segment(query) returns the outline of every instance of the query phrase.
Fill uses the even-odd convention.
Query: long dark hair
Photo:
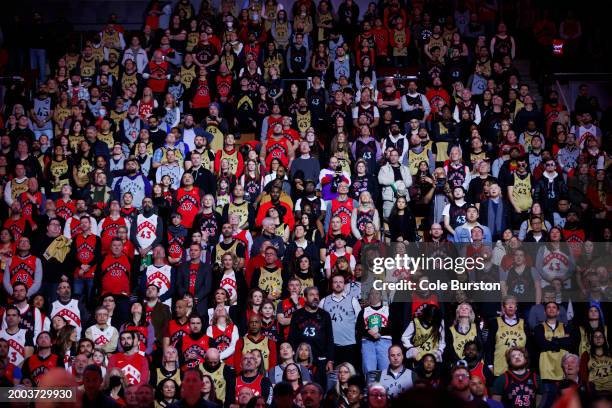
[[[595,333],[601,333],[604,338],[604,343],[601,347],[603,350],[603,355],[606,356],[610,356],[610,351],[608,343],[605,332],[606,331],[602,328],[597,328],[592,331],[590,338],[590,356],[592,357],[596,357],[596,351],[597,347],[599,347],[594,344],[594,337]]]
[[[175,387],[175,394],[173,397],[174,401],[178,399],[180,395],[180,387],[176,382],[176,381],[171,378],[166,378],[159,383],[156,388],[155,395],[155,399],[159,402],[164,400],[163,392],[163,388],[166,383],[170,382],[174,383]]]
[[[211,388],[207,401],[210,401],[216,403],[220,405],[221,402],[216,393],[216,389],[214,381],[210,375],[206,374],[204,374],[201,379],[208,378],[211,383]]]
[[[146,308],[143,302],[137,301],[138,302],[134,302],[130,305],[132,306],[137,303],[141,305],[142,311],[140,321],[136,322],[132,319],[134,318],[130,310],[130,319],[127,323],[127,324],[136,326],[140,327],[144,327],[148,326],[148,323],[146,317]]]
[[[292,362],[286,365],[284,370],[283,371],[282,381],[289,382],[287,378],[287,371],[288,367],[293,366],[297,369],[298,375],[298,383],[301,387],[303,384],[303,380],[300,365]]]
[[[426,304],[421,311],[421,314],[417,317],[421,323],[426,322],[432,329],[431,335],[434,341],[434,342],[438,343],[440,339],[440,335],[439,330],[441,326],[442,319],[442,315],[439,307],[431,304]]]

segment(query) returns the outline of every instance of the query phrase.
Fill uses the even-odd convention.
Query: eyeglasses
[[[552,167],[555,166],[555,163],[546,163],[547,168],[548,167]]]

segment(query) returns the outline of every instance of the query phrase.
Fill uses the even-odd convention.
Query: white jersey
[[[159,218],[155,213],[149,217],[140,214],[137,216],[136,227],[136,238],[140,247],[145,248],[151,246],[157,237],[156,233],[159,220]]]
[[[172,284],[171,279],[171,275],[172,267],[169,265],[164,265],[160,267],[153,265],[149,265],[146,270],[146,287],[152,284],[159,288],[159,296],[163,295],[170,290]],[[167,305],[171,308],[172,306],[171,299],[168,299],[162,303]]]
[[[58,300],[52,303],[51,318],[52,320],[55,316],[59,316],[63,318],[71,325],[76,327],[77,334],[77,338],[81,339],[82,324],[81,317],[78,300],[72,298],[68,303],[64,305]]]
[[[39,99],[35,98],[33,102],[33,106],[34,114],[38,120],[42,121],[46,120],[49,116],[51,112],[52,105],[51,98]],[[43,124],[43,126],[39,128],[36,123],[32,123],[35,130],[43,130],[52,129],[52,122],[49,121]]]
[[[7,341],[9,349],[8,352],[8,361],[13,364],[20,367],[26,358],[25,354],[25,350],[27,338],[27,329],[20,329],[14,334],[9,334],[4,327],[0,332],[0,339],[3,339]]]
[[[37,308],[26,304],[25,308],[18,307],[20,313],[21,319],[19,327],[31,333],[34,341],[41,332],[50,330],[50,319]],[[1,326],[2,330],[7,328],[6,315],[3,315]]]
[[[96,325],[90,327],[91,331],[92,339],[96,348],[103,348],[106,344],[110,343],[112,338],[116,331],[116,330],[113,326],[109,325],[103,330]]]

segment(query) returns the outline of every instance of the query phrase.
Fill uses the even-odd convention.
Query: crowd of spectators
[[[546,69],[562,48],[565,59],[578,54],[582,32],[581,21],[570,11],[559,22],[551,19],[551,10],[528,6],[518,12],[505,2],[490,0],[425,1],[379,0],[361,10],[354,0],[240,1],[200,2],[151,0],[141,30],[127,31],[115,13],[98,33],[79,33],[82,43],[66,32],[63,47],[50,47],[51,27],[38,11],[5,25],[0,134],[0,385],[29,388],[49,385],[49,377],[79,386],[83,406],[281,408],[424,406],[552,407],[578,400],[585,406],[610,406],[612,365],[607,328],[612,294],[608,258],[612,245],[610,122],[586,83],[575,101],[566,101],[556,88],[532,89],[514,61],[535,51],[537,69]],[[394,293],[370,289],[371,258],[386,243],[402,254],[419,244],[434,245],[441,257],[461,244],[468,256],[485,255],[485,275],[502,284],[497,301],[480,302],[461,290],[450,300],[423,288],[400,300]],[[389,280],[427,281],[426,271],[386,270]],[[524,27],[525,14],[534,19],[533,27]],[[461,278],[482,279],[473,272]]]

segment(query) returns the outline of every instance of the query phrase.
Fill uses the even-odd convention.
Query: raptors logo
[[[126,268],[121,263],[117,262],[115,262],[108,267],[107,270],[110,275],[114,277],[120,277],[127,273],[128,272]]]
[[[181,210],[186,211],[188,212],[193,210],[197,205],[194,198],[190,195],[184,195],[181,199],[180,203],[179,204]]]
[[[95,339],[94,343],[97,345],[102,346],[107,344],[108,342],[109,344],[109,339],[107,339],[104,335],[100,335],[99,337]]]

